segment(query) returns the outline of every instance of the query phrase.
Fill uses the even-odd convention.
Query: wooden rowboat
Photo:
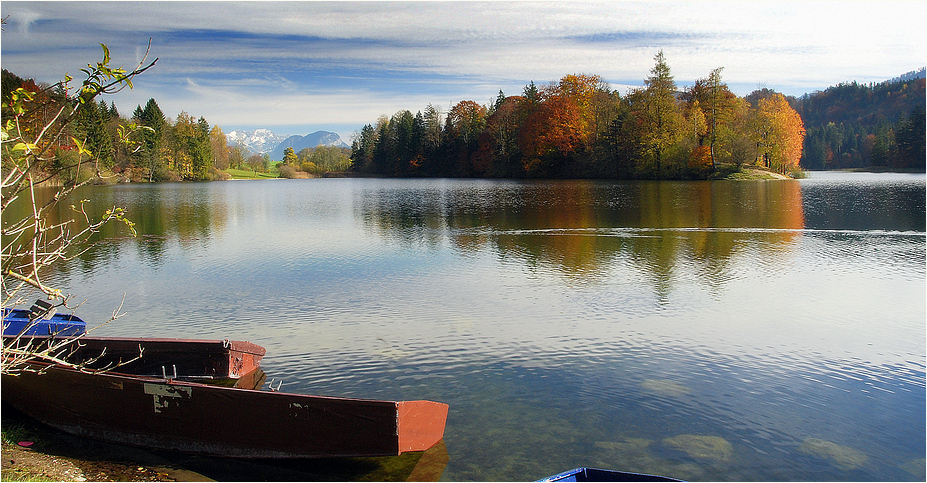
[[[22,372],[16,376],[2,376],[2,399],[20,411],[46,424],[71,434],[150,448],[229,457],[265,458],[396,455],[409,451],[424,451],[442,439],[448,408],[446,404],[427,401],[380,401],[303,395],[221,386],[112,372],[92,374],[61,365],[36,362],[31,366],[36,372]]]
[[[138,343],[145,346],[140,364],[128,364],[103,372],[37,360],[27,362],[27,370],[2,376],[2,399],[26,415],[70,434],[143,447],[224,457],[277,458],[351,456],[388,456],[410,451],[425,451],[443,438],[448,405],[429,401],[383,401],[304,395],[260,390],[264,377],[258,365],[264,349],[253,344],[233,341],[186,341],[167,339],[81,339],[74,342],[83,345],[71,356],[75,362],[96,354],[102,346],[107,348],[105,357],[127,356],[138,352]],[[239,379],[238,388],[203,383],[207,376],[221,379],[224,375]],[[252,378],[247,385],[239,382]]]

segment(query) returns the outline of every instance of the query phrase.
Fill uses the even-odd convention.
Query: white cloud
[[[50,83],[100,57],[99,41],[110,46],[116,65],[135,66],[152,36],[152,56],[160,58],[157,67],[138,80],[136,90],[121,93],[116,104],[135,106],[154,96],[167,114],[182,109],[220,125],[290,121],[297,124],[374,122],[378,115],[465,99],[487,102],[501,89],[515,95],[530,79],[540,84],[577,72],[598,74],[616,86],[643,82],[653,64],[653,55],[662,48],[679,83],[683,85],[724,66],[724,80],[747,91],[760,84],[795,95],[843,82],[882,80],[927,65],[927,38],[923,21],[927,16],[926,2],[602,2],[426,2],[422,3],[318,2],[83,2],[79,3],[3,1],[3,15],[11,15],[10,28],[3,35],[3,67]]]

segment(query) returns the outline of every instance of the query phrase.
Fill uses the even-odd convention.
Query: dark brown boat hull
[[[396,455],[408,451],[424,451],[442,439],[448,408],[446,404],[427,401],[391,402],[301,395],[208,385],[113,373],[89,374],[61,366],[37,364],[33,368],[45,370],[43,374],[25,372],[17,376],[2,376],[2,399],[24,413],[46,424],[72,434],[149,448],[228,457],[271,458]]]
[[[50,343],[58,346],[56,353],[72,364],[84,365],[88,369],[114,368],[116,372],[134,375],[155,377],[166,376],[177,379],[206,380],[217,380],[236,379],[255,370],[265,354],[265,349],[258,345],[243,341],[155,338],[83,337],[66,340],[44,337],[4,337],[4,345],[16,347],[47,347]]]

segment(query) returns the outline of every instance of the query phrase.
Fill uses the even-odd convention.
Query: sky
[[[157,65],[137,78],[133,86],[110,98],[125,117],[152,97],[170,119],[183,111],[228,131],[266,128],[283,135],[306,134],[321,130],[338,132],[346,142],[365,125],[402,110],[422,111],[429,103],[444,111],[463,99],[488,105],[500,92],[517,96],[531,80],[539,86],[572,74],[597,74],[623,95],[631,88],[642,85],[654,63],[654,57],[661,49],[680,89],[722,66],[722,80],[741,97],[763,86],[795,97],[844,82],[881,82],[927,65],[927,1],[734,1],[436,2],[262,2],[83,2],[35,2],[2,0],[0,14],[7,19],[0,37],[0,65],[21,77],[54,84],[70,73],[76,86],[82,79],[80,69],[103,58],[100,42],[110,47],[113,66],[131,69],[138,65],[150,44],[149,60],[158,58]]]

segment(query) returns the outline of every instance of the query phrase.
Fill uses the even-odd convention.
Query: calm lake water
[[[107,240],[55,276],[55,283],[88,302],[77,312],[86,320],[105,320],[125,295],[128,315],[98,330],[95,335],[247,339],[268,348],[262,367],[289,392],[382,399],[433,399],[451,405],[444,440],[449,458],[442,480],[532,480],[582,465],[657,474],[689,480],[925,480],[925,307],[925,176],[919,175],[815,172],[801,181],[639,182],[324,179],[251,181],[94,187],[80,194],[99,207],[126,206],[140,235],[130,239],[123,230],[106,233]]]

